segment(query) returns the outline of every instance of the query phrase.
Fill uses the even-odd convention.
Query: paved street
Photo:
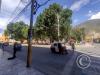
[[[13,51],[12,52],[12,47],[10,46],[5,48],[4,54],[1,49],[0,52],[0,73],[1,73],[0,75],[91,75],[92,72],[92,75],[99,75],[100,73],[100,58],[98,57],[100,53],[100,45],[95,45],[95,47],[89,47],[85,48],[81,47],[76,48],[76,51],[73,53],[70,49],[68,52],[70,53],[67,55],[63,55],[53,54],[51,53],[49,48],[43,47],[33,47],[33,53],[32,51],[33,56],[32,61],[32,65],[31,69],[28,69],[24,66],[26,66],[26,60],[27,48],[26,46],[22,48],[22,51],[17,53],[17,58],[14,60],[9,60],[8,62],[7,58],[11,56]],[[91,60],[90,66],[88,68],[84,69],[79,68],[76,63],[77,56],[81,55],[82,54],[84,53],[89,55],[89,56]],[[89,54],[90,52],[86,52],[88,51],[92,51],[91,52],[91,54]],[[95,55],[93,55],[94,53],[98,53],[97,54],[97,57],[96,54]]]
[[[98,57],[100,57],[100,44],[94,44],[86,47],[84,46],[80,47],[82,46],[78,47],[77,47],[76,51],[87,54],[91,56]]]
[[[71,64],[69,61],[69,60],[73,58],[73,52],[71,51],[67,51],[70,53],[67,55],[63,55],[53,54],[51,53],[49,48],[41,47],[33,47],[33,53],[32,51],[33,56],[32,63],[32,68],[39,71],[40,72],[46,75],[61,75],[64,71],[64,70],[66,67],[67,65],[70,67],[66,70],[69,70],[70,73],[70,69],[72,68],[70,68],[73,64],[71,60]],[[24,61],[24,66],[27,66],[25,64],[26,60],[26,56],[27,48],[25,47],[24,46],[22,51],[17,53],[17,59],[22,61],[23,63]],[[12,47],[10,46],[5,48],[5,50],[3,58],[4,56],[7,63],[8,61],[13,62],[11,61],[13,60],[10,61],[6,60],[7,58],[8,57],[10,57],[11,56],[13,51],[12,52]],[[5,53],[6,52],[7,52],[10,54],[11,55],[7,56],[6,55],[8,53]],[[13,59],[14,62],[16,62],[16,58],[14,61]],[[69,62],[69,64],[66,63],[68,63]]]
[[[100,75],[100,44],[94,44],[93,46],[89,47],[79,47],[75,50],[79,52],[78,56],[79,55],[81,54],[79,53],[84,53],[88,55],[90,57],[91,63],[90,61],[90,66],[88,68],[84,69],[80,69],[77,65],[78,64],[74,63],[72,69],[70,73],[70,75]]]
[[[4,55],[3,53],[1,49],[0,50],[0,75],[45,75],[40,72],[32,68],[28,68],[24,67],[26,66],[25,62],[24,62],[21,60],[17,58],[17,59],[9,61],[6,59],[9,57],[11,57],[11,54],[7,52],[4,52]]]

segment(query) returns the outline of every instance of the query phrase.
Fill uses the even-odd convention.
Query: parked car
[[[9,42],[4,42],[3,44],[4,46],[8,46],[9,44]]]
[[[53,43],[52,43],[50,48],[52,53],[65,54],[65,53],[68,54],[66,47],[63,43],[57,42]]]

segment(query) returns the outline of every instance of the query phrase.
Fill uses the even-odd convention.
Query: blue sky
[[[68,8],[72,10],[73,11],[72,20],[72,25],[76,25],[86,21],[88,20],[95,19],[100,19],[100,0],[53,0],[49,1],[45,6],[43,6],[40,8],[39,9],[37,12],[36,16],[35,14],[35,19],[38,14],[39,16],[39,12],[40,14],[45,8],[49,7],[50,4],[57,3],[61,5],[62,6],[64,7],[62,8]],[[20,3],[20,4],[17,10],[17,14],[16,12],[13,16],[12,13],[18,5],[20,1],[21,0],[2,0],[2,4],[0,14],[0,30],[2,30],[5,29],[10,20],[16,16],[24,7],[26,4],[24,3]],[[22,20],[26,22],[28,25],[29,21],[29,17],[28,17],[27,18],[26,14],[22,15],[18,20]],[[45,2],[47,0],[37,0],[39,4],[40,2],[41,4]],[[28,10],[27,12],[24,12],[28,14],[28,16],[31,14],[30,13]],[[3,31],[0,31],[0,33],[1,32]]]
[[[47,7],[51,4],[53,3],[57,3],[61,5],[62,6],[64,7],[62,8],[68,8],[72,10],[73,11],[72,20],[72,25],[76,25],[88,20],[93,19],[100,19],[100,0],[51,0],[48,4],[41,8],[39,9],[43,9],[42,10]],[[37,0],[41,3],[42,0]],[[43,12],[41,10],[37,11],[40,12],[40,11]]]

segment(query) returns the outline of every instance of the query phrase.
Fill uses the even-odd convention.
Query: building
[[[95,31],[91,32],[90,32],[86,34],[85,39],[86,42],[93,42],[100,43],[100,33],[94,32]]]
[[[9,41],[9,37],[4,35],[0,35],[0,42],[8,42]]]

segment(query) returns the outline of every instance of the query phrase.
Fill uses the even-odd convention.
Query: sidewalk
[[[48,52],[47,48],[46,51],[45,49],[41,49],[41,50],[45,50],[43,51],[42,51],[39,53],[36,51],[40,50],[40,49],[36,49],[35,54],[33,54],[34,59],[33,60],[34,63],[32,63],[33,66],[39,70],[40,71],[35,70],[33,67],[30,69],[28,69],[25,67],[26,65],[25,61],[22,61],[22,59],[17,58],[13,60],[7,60],[8,57],[11,57],[12,53],[11,55],[10,52],[5,51],[3,55],[3,53],[1,49],[0,50],[0,75],[48,75],[46,74],[51,75],[64,75],[68,74],[69,75],[72,69],[74,62],[72,61],[75,61],[77,54],[75,53],[76,54],[69,53],[69,54],[68,56],[64,55],[60,55],[59,57],[59,55],[55,55],[47,53]],[[38,57],[40,58],[38,58],[34,57],[38,55],[39,55]],[[24,55],[22,54],[21,54],[22,56]],[[41,53],[42,52],[44,53]]]
[[[62,75],[70,75],[70,73],[72,69],[74,62],[75,64],[76,58],[78,54],[75,52],[72,57],[69,61],[65,66],[64,71],[63,70]]]
[[[0,50],[0,75],[45,75],[36,70],[32,68],[28,68],[24,67],[26,66],[26,63],[16,58],[17,59],[11,60],[7,60],[8,57],[12,57],[10,56],[12,55],[7,52],[4,52],[4,55],[1,49]]]

